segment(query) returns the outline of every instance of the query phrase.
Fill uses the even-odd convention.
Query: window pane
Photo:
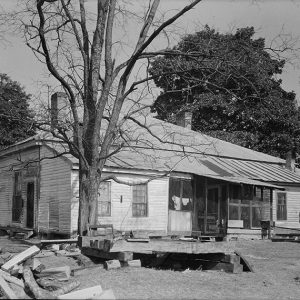
[[[238,207],[236,206],[231,206],[230,204],[229,209],[229,219],[232,220],[239,220]]]
[[[243,222],[244,224],[244,228],[250,229],[250,207],[241,207],[241,220],[245,221]]]
[[[277,193],[277,220],[287,220],[287,214],[286,197],[286,193]]]
[[[172,178],[170,178],[169,181],[169,209],[174,210],[180,210],[180,194],[181,184],[180,179]]]
[[[132,213],[133,217],[140,217],[147,216],[147,185],[145,184],[141,185],[137,185],[132,187]]]
[[[146,198],[147,192],[146,194],[147,188],[146,190],[146,185],[137,185],[132,187],[133,189],[133,203],[146,203],[147,201],[147,196]]]
[[[237,185],[231,185],[230,188],[230,198],[233,199],[241,199],[241,186]]]
[[[249,185],[244,184],[246,185],[243,186],[243,200],[252,200],[253,198],[253,186]]]
[[[259,206],[255,207],[252,207],[252,227],[261,227],[260,221],[262,220],[262,207],[258,207]]]
[[[110,186],[110,182],[101,182],[100,184],[98,196],[98,212],[100,216],[111,216],[111,203]]]
[[[191,211],[192,209],[192,197],[193,195],[192,184],[190,180],[182,180],[182,194],[181,205],[182,203],[181,209],[184,211]]]

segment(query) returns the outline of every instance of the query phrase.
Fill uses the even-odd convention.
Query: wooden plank
[[[103,292],[101,285],[99,285],[92,287],[83,289],[69,293],[63,295],[57,296],[57,299],[83,299],[83,300],[96,298],[100,297]]]
[[[86,255],[87,256],[92,256],[110,260],[115,259],[122,261],[126,261],[134,259],[133,258],[133,252],[129,251],[119,252],[107,252],[94,248],[87,247],[83,247],[82,250],[82,254]]]
[[[9,285],[1,275],[0,276],[0,287],[2,292],[3,292],[7,299],[18,299],[18,298],[14,292],[10,287]]]
[[[250,272],[254,272],[254,268],[253,267],[242,254],[238,251],[234,251],[235,254],[240,257],[240,264],[243,265],[243,271]]]
[[[243,222],[245,221],[241,220],[228,220],[228,227],[231,228],[243,228],[244,226]]]
[[[243,271],[243,265],[235,263],[223,263],[221,262],[209,268],[209,270],[221,270],[227,272],[236,274],[244,272]]]
[[[1,269],[7,272],[12,269],[15,265],[22,263],[22,262],[38,253],[40,250],[38,247],[34,246],[31,247],[16,255],[11,259],[3,265],[2,265]]]
[[[74,239],[64,239],[48,240],[42,240],[39,242],[43,245],[54,244],[60,244],[64,243],[68,244],[77,243],[78,241],[78,239],[76,238]]]
[[[116,298],[112,290],[113,289],[111,289],[107,290],[103,291],[103,293],[99,296],[90,298],[93,299],[100,299],[111,300],[115,300]]]
[[[147,243],[151,240],[148,238],[130,238],[126,239],[127,241],[128,242],[140,242]]]

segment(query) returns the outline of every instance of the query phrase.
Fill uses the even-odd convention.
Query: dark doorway
[[[27,185],[27,219],[26,226],[30,228],[33,228],[34,220],[34,182],[29,182]]]

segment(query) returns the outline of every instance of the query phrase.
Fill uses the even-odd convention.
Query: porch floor
[[[111,252],[122,252],[126,251],[143,253],[164,252],[190,253],[192,254],[203,253],[228,253],[232,252],[232,245],[227,242],[195,242],[168,240],[150,240],[150,241],[146,243],[138,242],[128,242],[125,240],[120,240],[116,241],[110,251]]]

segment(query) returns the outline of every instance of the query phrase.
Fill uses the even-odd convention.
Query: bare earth
[[[300,243],[282,242],[275,243],[268,240],[241,240],[227,242],[207,243],[204,247],[215,247],[226,252],[240,251],[254,267],[254,273],[246,272],[239,274],[233,274],[217,271],[194,271],[186,270],[182,272],[167,270],[168,271],[142,268],[125,268],[107,271],[100,265],[94,268],[85,269],[75,273],[75,278],[81,281],[80,289],[100,284],[105,289],[112,289],[117,299],[300,299]],[[76,267],[76,262],[70,258],[54,256],[50,258],[44,258],[42,262],[50,266],[67,264],[72,267]],[[15,244],[4,238],[0,238],[0,248],[23,247],[19,244]]]

